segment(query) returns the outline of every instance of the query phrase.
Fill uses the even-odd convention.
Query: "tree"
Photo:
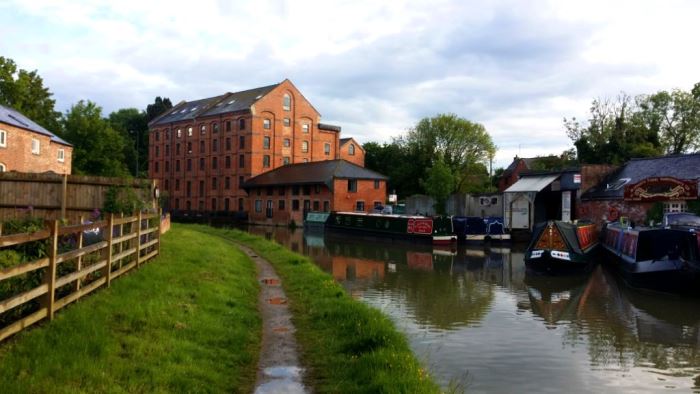
[[[481,188],[480,184],[485,184],[488,188],[488,177],[484,182],[478,181],[479,185],[472,184],[474,173],[479,173],[494,156],[496,148],[492,141],[490,136],[482,125],[459,117],[454,114],[440,114],[434,117],[421,119],[416,126],[408,132],[407,136],[399,141],[409,153],[410,158],[417,167],[418,172],[434,166],[437,159],[441,159],[452,175],[454,180],[452,192],[459,192],[474,191]],[[431,194],[427,190],[425,194]]]
[[[120,177],[129,175],[125,160],[124,151],[125,141],[123,136],[112,128],[109,121],[102,117],[102,109],[94,103],[89,101],[85,102],[81,100],[67,111],[63,119],[63,131],[60,136],[73,144],[73,173],[102,176],[115,176]]]
[[[424,192],[417,180],[423,177],[425,169],[410,156],[408,151],[394,140],[392,143],[387,143],[381,144],[374,142],[368,142],[363,145],[365,152],[365,164],[367,168],[377,171],[389,177],[388,186],[389,191],[396,191],[400,198]]]
[[[148,159],[148,134],[147,113],[134,108],[127,108],[112,112],[109,116],[109,121],[112,128],[119,132],[125,140],[124,150],[124,154],[130,173],[135,176],[143,176],[146,174]]]
[[[17,66],[13,60],[0,56],[0,104],[13,108],[47,129],[54,132],[58,132],[60,128],[60,112],[55,111],[55,100],[52,99],[52,93],[43,84],[43,80],[38,74],[36,70],[31,72],[21,69],[18,70]]]
[[[455,178],[450,168],[444,162],[442,158],[438,158],[434,163],[427,171],[427,177],[420,182],[427,194],[435,199],[435,209],[438,214],[445,214],[445,204],[448,197],[454,191],[454,187]]]
[[[147,123],[151,121],[169,109],[172,108],[172,104],[169,98],[162,98],[159,96],[157,96],[154,101],[154,104],[149,104],[146,109],[146,115]]]

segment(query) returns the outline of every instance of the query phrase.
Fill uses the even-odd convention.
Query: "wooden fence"
[[[157,202],[155,196],[156,182],[145,179],[126,179],[90,176],[64,175],[49,173],[31,173],[5,172],[0,174],[0,221],[26,216],[31,209],[31,215],[42,218],[76,220],[81,216],[88,217],[96,208],[101,210],[104,206],[106,192],[111,186],[125,187],[133,189],[139,198],[147,203],[148,208],[157,208]]]
[[[144,263],[159,254],[161,217],[160,213],[144,214],[140,212],[130,217],[110,215],[107,220],[86,224],[59,226],[57,219],[46,223],[48,227],[36,232],[0,236],[0,250],[15,249],[27,246],[34,250],[38,243],[46,249],[45,255],[32,261],[0,269],[0,289],[8,289],[2,285],[32,277],[36,279],[35,283],[28,282],[34,287],[0,300],[0,315],[7,324],[0,325],[0,341],[44,319],[53,320],[55,313],[60,309],[103,286],[108,287],[113,280]],[[6,314],[19,311],[16,317]]]

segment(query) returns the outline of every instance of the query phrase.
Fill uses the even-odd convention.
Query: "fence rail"
[[[59,226],[59,220],[47,221],[47,228],[36,232],[0,236],[0,249],[22,246],[31,242],[45,242],[46,257],[0,269],[0,290],[13,287],[3,285],[27,275],[40,274],[41,282],[30,289],[22,289],[19,293],[0,300],[0,316],[23,306],[30,307],[13,321],[3,323],[0,318],[0,341],[42,320],[53,320],[55,313],[62,308],[101,287],[109,287],[113,280],[158,255],[160,244],[161,225],[160,214],[144,214],[140,212],[128,217],[110,215],[107,220],[86,224]],[[99,228],[102,239],[94,239],[86,246],[85,233]]]

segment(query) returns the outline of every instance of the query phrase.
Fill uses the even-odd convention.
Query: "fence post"
[[[114,216],[111,212],[108,219],[107,232],[107,242],[108,242],[106,255],[107,263],[105,270],[106,283],[106,287],[110,287],[111,281],[112,256],[113,242],[112,243],[113,236],[113,222]]]
[[[139,209],[138,213],[137,230],[136,254],[136,258],[137,268],[140,266],[141,262],[141,242],[142,220],[142,211]]]
[[[55,288],[57,266],[56,262],[57,260],[58,238],[58,220],[53,220],[51,223],[50,235],[51,239],[48,256],[49,258],[49,265],[46,272],[45,281],[48,287],[48,292],[46,298],[47,316],[49,320],[53,320],[54,316]]]
[[[124,225],[122,222],[119,227],[119,237],[122,237],[124,234]],[[119,242],[119,253],[121,254],[124,250],[124,242]],[[119,259],[119,270],[120,268],[121,270],[122,266],[123,259]],[[120,218],[123,219],[124,217],[124,212],[120,213]],[[127,246],[128,248],[128,243]]]
[[[162,215],[162,208],[158,208],[157,226],[158,230],[156,232],[158,241],[156,245],[157,251],[157,255],[160,255],[161,241],[161,235]]]
[[[77,249],[82,249],[83,245],[83,231],[78,232]],[[76,271],[81,271],[82,267],[82,256],[77,257],[77,262]],[[80,278],[75,281],[74,290],[76,291],[80,290],[82,278],[81,280]],[[81,215],[79,218],[79,224],[82,225],[83,223],[84,217]]]
[[[62,179],[61,210],[61,219],[65,219],[66,215],[67,195],[67,181],[68,175],[64,174]]]

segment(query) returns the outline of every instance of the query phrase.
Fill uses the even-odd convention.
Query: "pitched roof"
[[[339,126],[321,123],[318,123],[318,128],[322,130],[339,132],[341,131],[341,127]]]
[[[340,146],[341,146],[345,144],[351,140],[353,138],[342,138],[339,140]]]
[[[186,120],[192,120],[196,118],[217,115],[224,113],[236,112],[249,109],[255,102],[280,85],[279,83],[262,87],[231,93],[226,93],[222,95],[187,102],[183,101],[164,114],[150,122],[149,126],[159,125]]]
[[[14,109],[1,105],[0,106],[0,122],[4,123],[50,137],[51,141],[68,146],[72,146],[72,145],[41,126]]]
[[[636,183],[644,179],[652,177],[671,177],[688,180],[700,180],[700,154],[696,154],[661,156],[661,157],[632,159],[623,166],[606,177],[602,182],[585,192],[581,197],[583,199],[620,199],[624,197],[624,185]]]
[[[306,163],[302,163],[286,165],[264,173],[250,179],[242,186],[246,189],[264,186],[291,185],[304,185],[324,183],[332,189],[333,179],[356,179],[387,180],[388,177],[344,160],[327,160]]]

